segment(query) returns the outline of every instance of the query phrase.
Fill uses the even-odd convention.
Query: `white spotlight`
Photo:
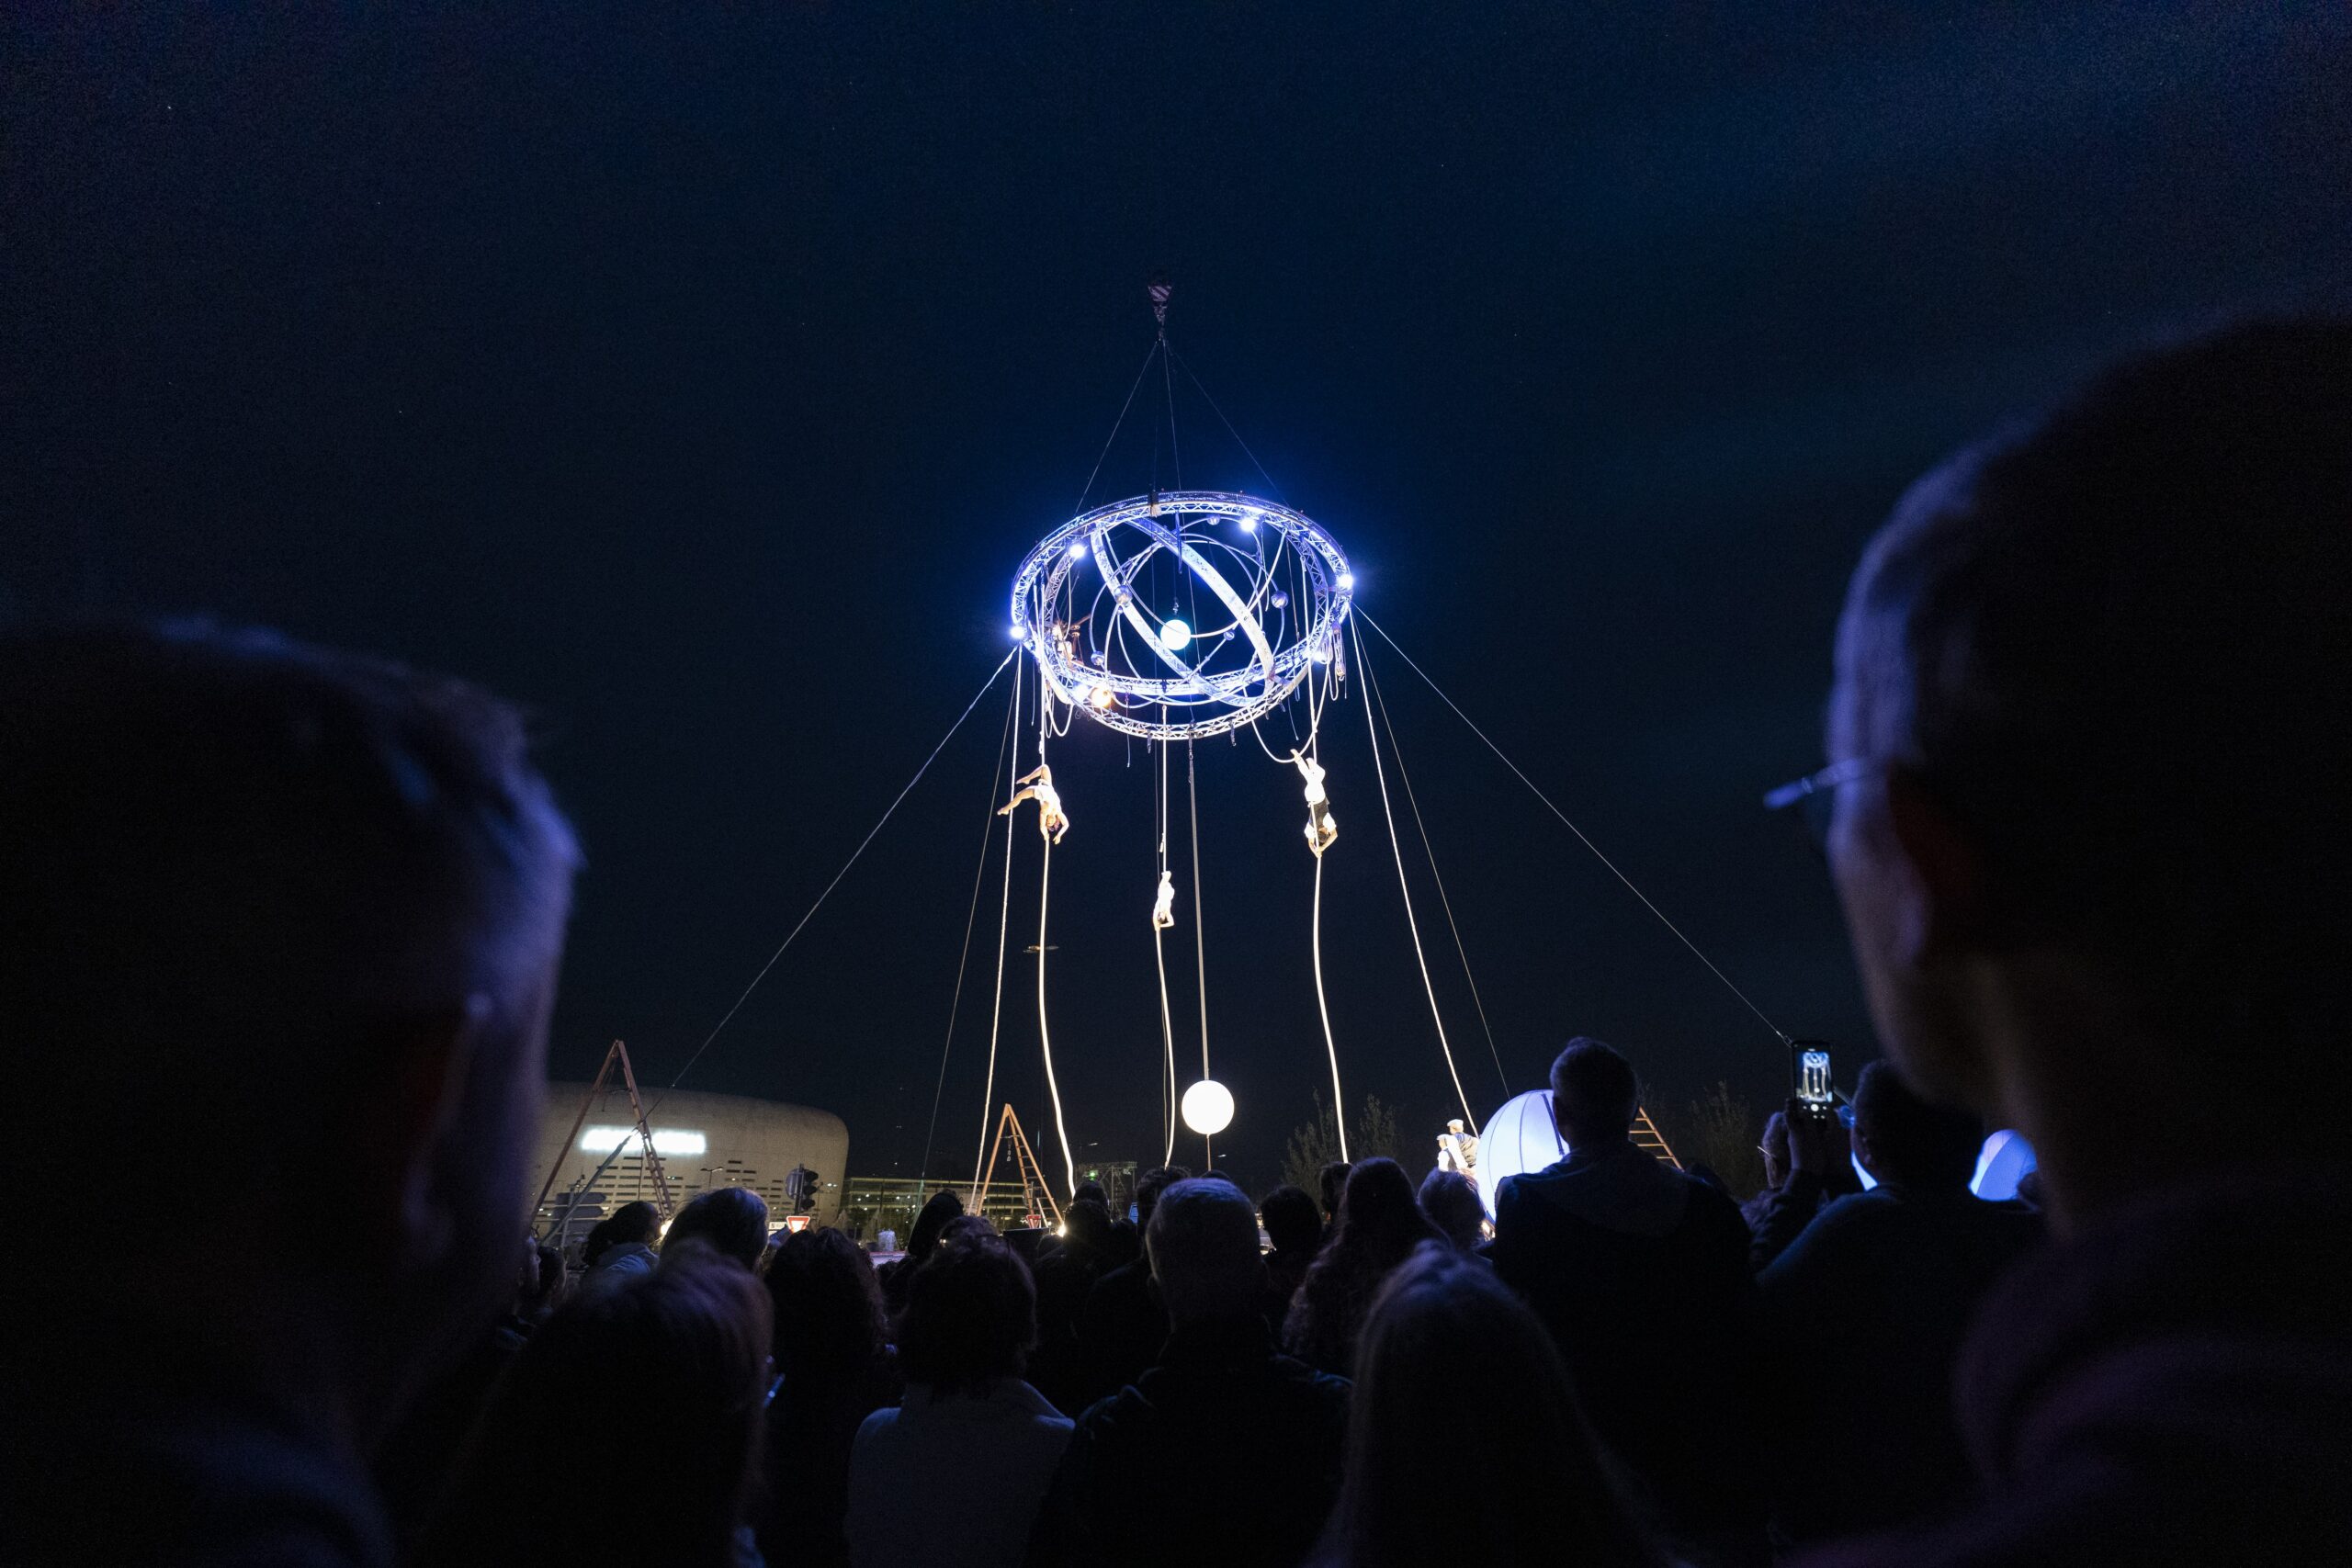
[[[1186,648],[1193,638],[1193,630],[1185,621],[1180,618],[1171,617],[1160,626],[1158,636],[1163,646],[1171,651],[1180,651]]]
[[[1235,1100],[1226,1086],[1212,1079],[1203,1079],[1185,1089],[1181,1103],[1182,1116],[1189,1130],[1204,1136],[1212,1136],[1225,1131],[1231,1123],[1235,1111]]]
[[[1084,539],[1072,542],[1069,548],[1069,555],[1073,559],[1084,558],[1088,552],[1088,547]]]
[[[1253,534],[1256,530],[1260,520],[1255,513],[1245,513],[1240,516],[1238,525],[1241,531],[1246,534]]]
[[[1355,585],[1355,577],[1351,571],[1342,571],[1337,579],[1337,586],[1343,591],[1351,591]]]

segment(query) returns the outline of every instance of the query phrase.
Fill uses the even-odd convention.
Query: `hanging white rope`
[[[1479,996],[1463,942],[1417,801],[1388,712],[1377,690],[1376,679],[1367,660],[1361,665],[1368,703],[1377,708],[1382,728],[1387,736],[1389,747],[1398,764],[1400,778],[1441,900],[1474,1003],[1506,1097],[1510,1093],[1510,1079],[1501,1062],[1499,1053]]]
[[[1046,1013],[1046,917],[1053,839],[1046,835],[1041,880],[1036,975],[1038,1016],[1042,1053],[1057,1132],[1065,1159],[1069,1191],[1074,1195],[1076,1188],[1074,1159],[1063,1116],[1052,1055]]]
[[[1488,749],[1571,832],[1702,964],[1719,981],[1785,1045],[1790,1039],[1653,901],[1541,790],[1377,623],[1367,615],[1363,617]]]
[[[1323,858],[1317,855],[1315,866],[1312,935],[1313,964],[1318,1009],[1326,1039],[1334,1091],[1334,1111],[1341,1162],[1350,1160],[1345,1128],[1345,1103],[1342,1096],[1339,1066],[1326,998],[1320,942],[1320,915]]]
[[[1193,741],[1187,738],[1188,809],[1191,831],[1191,853],[1193,880],[1193,911],[1196,939],[1196,982],[1199,998],[1203,1081],[1213,1078],[1210,1065],[1204,947],[1204,902],[1200,872],[1196,774]],[[1212,1140],[1204,1134],[1204,1156],[1211,1153]]]
[[[1164,962],[1165,929],[1155,915],[1153,935],[1163,1037],[1163,1114],[1165,1134],[1162,1166],[1172,1163],[1179,1095],[1173,1049],[1172,1021]],[[1156,869],[1163,883],[1169,878],[1168,844],[1168,741],[1158,741],[1159,770],[1155,782]]]
[[[1005,957],[1009,936],[1009,900],[1015,819],[1007,813],[1005,862],[1001,908],[1000,937],[992,1006],[987,1075],[984,1084],[983,1112],[971,1199],[967,1212],[979,1213],[982,1199],[983,1168],[988,1156],[993,1097],[993,1078],[998,1058]],[[1017,671],[1012,708],[1014,732],[1018,733],[1020,705],[1020,681]],[[1017,791],[1020,756],[1014,748],[1009,772],[1013,777],[1012,788]]]
[[[1418,963],[1444,1058],[1474,1136],[1479,1134],[1478,1122],[1464,1089],[1444,1029],[1418,932],[1407,876],[1385,782],[1377,731],[1374,722],[1367,688],[1366,714],[1368,739],[1372,746],[1379,786],[1400,883],[1400,888]],[[1351,631],[1359,669],[1365,667],[1360,637]]]
[[[1021,651],[1017,647],[993,670],[986,681],[852,853],[705,1039],[689,1056],[662,1094],[674,1090],[783,955],[917,784],[1007,665],[1012,663]],[[662,1102],[658,1098],[645,1114],[650,1117]]]

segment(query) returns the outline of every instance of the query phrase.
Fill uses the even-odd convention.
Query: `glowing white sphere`
[[[1509,1100],[1482,1124],[1475,1172],[1480,1195],[1489,1217],[1493,1217],[1499,1187],[1506,1178],[1541,1170],[1566,1156],[1567,1149],[1553,1118],[1551,1092],[1548,1089],[1526,1092]]]
[[[1181,1112],[1186,1126],[1194,1133],[1205,1136],[1212,1136],[1225,1131],[1231,1123],[1235,1111],[1235,1101],[1230,1090],[1214,1079],[1203,1079],[1187,1088],[1181,1100]]]
[[[1009,614],[1046,685],[1106,728],[1149,739],[1182,739],[1220,735],[1254,723],[1292,698],[1317,662],[1331,663],[1351,602],[1354,579],[1344,556],[1321,525],[1288,506],[1238,491],[1162,491],[1101,506],[1050,531],[1024,559],[1013,581]],[[1148,606],[1182,604],[1184,615],[1161,621]],[[1114,701],[1099,708],[1091,695],[1097,684],[1109,687]]]

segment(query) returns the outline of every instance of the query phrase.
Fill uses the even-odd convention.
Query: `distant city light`
[[[707,1143],[705,1134],[700,1131],[657,1127],[651,1130],[656,1154],[664,1156],[699,1156],[707,1152]],[[612,1153],[616,1147],[635,1142],[638,1135],[635,1126],[592,1125],[584,1129],[576,1146],[578,1151],[601,1156]]]

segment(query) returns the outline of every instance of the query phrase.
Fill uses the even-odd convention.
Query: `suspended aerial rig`
[[[990,1133],[1001,1124],[996,1096],[1019,823],[1033,819],[1040,841],[1035,987],[1039,1043],[1067,1193],[1078,1186],[1077,1165],[1053,1057],[1048,979],[1051,866],[1074,815],[1050,762],[1050,747],[1083,720],[1144,743],[1152,766],[1157,883],[1134,907],[1152,933],[1162,1050],[1164,1158],[1172,1157],[1179,1121],[1207,1141],[1226,1132],[1237,1112],[1233,1097],[1212,1072],[1194,746],[1247,729],[1271,765],[1295,772],[1306,808],[1301,833],[1313,867],[1308,942],[1340,1157],[1349,1157],[1340,1056],[1323,976],[1323,859],[1340,837],[1321,743],[1333,704],[1357,698],[1371,750],[1372,773],[1435,1040],[1473,1138],[1481,1133],[1431,978],[1388,777],[1391,761],[1506,1099],[1511,1090],[1359,626],[1367,625],[1570,833],[1785,1047],[1788,1037],[1357,604],[1357,576],[1333,532],[1285,501],[1237,491],[1183,489],[1176,439],[1175,372],[1182,372],[1278,498],[1279,489],[1167,339],[1168,283],[1149,285],[1156,333],[1071,515],[1045,534],[1020,561],[1012,580],[1006,625],[1012,646],[859,844],[673,1079],[674,1089],[723,1031],[1009,668],[1013,674],[991,810],[1005,829],[999,937],[973,1204],[989,1180]],[[1176,485],[1087,509],[1096,479],[1155,364],[1167,401],[1166,434]],[[1183,1085],[1166,958],[1167,937],[1190,917],[1201,1063],[1197,1077]],[[984,834],[924,1152],[933,1149],[989,855]],[[1170,853],[1180,749],[1189,864],[1180,868]],[[1521,1096],[1497,1115],[1523,1112]]]

